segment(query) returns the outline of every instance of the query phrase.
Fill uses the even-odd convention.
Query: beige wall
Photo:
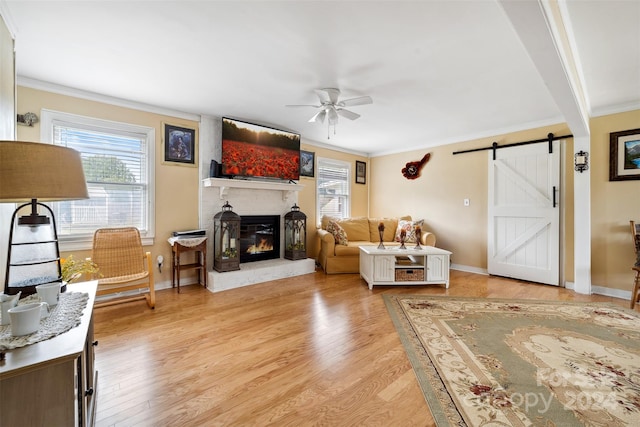
[[[32,111],[41,116],[40,109],[47,109],[156,128],[155,190],[156,192],[155,245],[145,249],[151,251],[154,261],[159,254],[165,258],[165,264],[161,274],[156,269],[156,282],[170,282],[170,267],[171,251],[167,241],[172,231],[177,230],[195,229],[199,228],[198,209],[199,174],[197,168],[162,164],[162,123],[166,122],[191,128],[198,128],[197,122],[151,113],[111,105],[24,87],[18,87],[18,112]],[[317,220],[315,192],[316,178],[301,177],[300,184],[305,187],[299,194],[298,204],[307,217],[307,239],[310,257],[315,257],[318,250],[315,234]],[[368,186],[352,183],[352,200],[351,213],[355,216],[366,216],[368,208]],[[315,152],[316,157],[326,157],[350,162],[355,169],[355,160],[368,161],[364,157],[310,145],[303,142],[302,149]],[[19,126],[17,139],[29,141],[40,141],[40,124],[33,127]],[[73,251],[74,257],[78,258],[89,256],[91,251]],[[63,252],[62,256],[67,256],[69,252]]]
[[[325,157],[349,162],[355,170],[355,160],[367,162],[367,185],[351,183],[351,215],[375,217],[409,215],[417,219],[424,218],[426,229],[435,233],[438,239],[438,246],[453,251],[453,264],[486,270],[487,248],[487,151],[456,155],[451,152],[488,146],[494,141],[503,144],[543,138],[550,132],[560,136],[571,133],[565,124],[551,126],[410,152],[367,158],[302,142],[302,149],[314,152],[317,157]],[[590,120],[592,142],[590,158],[592,217],[592,285],[628,291],[631,287],[633,255],[628,223],[631,218],[640,221],[640,181],[609,182],[609,133],[640,127],[640,110],[601,117]],[[172,230],[197,228],[199,175],[196,168],[161,164],[162,121],[197,129],[197,122],[100,103],[18,86],[18,112],[39,112],[43,108],[151,127],[156,129],[156,242],[150,249],[154,258],[160,255],[170,260],[170,248],[166,241]],[[563,267],[566,281],[573,282],[573,140],[564,141],[563,188]],[[316,178],[301,177],[300,184],[305,187],[299,194],[298,204],[307,217],[308,255],[315,258],[318,250],[315,232],[317,222],[315,193]],[[411,181],[402,177],[401,170],[407,162],[421,159],[427,151],[432,155],[418,179]],[[33,128],[18,126],[18,140],[40,141],[40,129],[38,123]],[[170,267],[166,261],[162,274],[157,277],[157,282],[170,281]],[[88,256],[88,251],[74,251],[76,257]],[[463,198],[470,198],[470,207],[463,207]]]
[[[156,143],[155,176],[155,245],[144,249],[151,251],[154,261],[158,255],[163,255],[165,262],[161,275],[156,269],[156,282],[171,281],[170,268],[171,250],[167,240],[173,230],[198,229],[198,203],[199,177],[197,168],[162,164],[162,122],[198,129],[198,123],[192,121],[110,105],[19,86],[17,107],[18,113],[35,112],[39,117],[41,108],[155,128]],[[18,126],[18,139],[28,141],[40,141],[40,127],[39,123],[32,127]],[[90,251],[73,251],[75,259],[90,256]],[[67,251],[61,256],[68,256]]]
[[[479,271],[487,269],[487,199],[488,151],[454,155],[453,152],[490,146],[495,140],[499,145],[544,138],[551,132],[558,136],[571,134],[565,124],[546,127],[416,151],[371,158],[371,215],[376,217],[410,215],[415,219],[425,219],[425,230],[435,232],[437,239],[437,246],[452,251],[452,263]],[[420,160],[426,152],[431,152],[431,158],[422,170],[421,176],[414,180],[407,180],[400,172],[407,162]],[[572,139],[565,142],[570,153],[572,150]],[[470,199],[470,207],[462,206],[465,198]],[[573,256],[571,251],[569,264],[573,265]],[[572,197],[564,205],[572,205]]]
[[[451,152],[487,146],[495,141],[501,144],[544,138],[549,132],[559,135],[571,134],[565,124],[547,127],[417,151],[371,158],[371,216],[394,216],[406,214],[425,219],[427,229],[437,234],[438,246],[453,251],[452,263],[484,270],[487,265],[487,151],[452,156]],[[628,220],[640,221],[640,181],[609,182],[609,133],[640,127],[640,110],[599,117],[591,120],[591,150],[590,154],[592,243],[592,286],[630,292],[633,278],[630,268],[634,260]],[[573,141],[569,138],[565,143],[562,177],[563,227],[561,237],[563,248],[563,266],[565,281],[572,282],[574,265],[573,221],[574,215],[573,202]],[[426,152],[432,152],[431,159],[422,172],[422,176],[414,181],[407,180],[399,173],[406,162],[420,159]],[[463,207],[463,198],[470,198],[470,207]]]
[[[591,165],[592,265],[592,286],[600,286],[631,291],[633,279],[631,267],[635,261],[629,225],[630,220],[640,221],[640,180],[609,182],[609,162],[610,132],[615,132],[640,128],[640,109],[630,112],[599,117],[590,121],[591,137]]]

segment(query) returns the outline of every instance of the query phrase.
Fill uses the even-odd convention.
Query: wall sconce
[[[589,161],[589,153],[582,151],[577,152],[574,157],[575,170],[581,173],[589,169],[588,163]]]
[[[31,127],[36,123],[39,121],[38,116],[34,113],[28,112],[24,114],[17,114],[17,122],[18,124],[27,126]]]

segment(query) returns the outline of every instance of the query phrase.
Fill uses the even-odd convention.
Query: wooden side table
[[[207,289],[206,247],[206,237],[200,237],[198,238],[190,238],[184,239],[170,238],[169,242],[172,246],[172,288],[177,286],[178,292],[180,294],[180,274],[182,270],[198,269],[198,284],[202,284]],[[181,264],[180,258],[181,254],[187,252],[196,252],[196,262],[188,264]]]

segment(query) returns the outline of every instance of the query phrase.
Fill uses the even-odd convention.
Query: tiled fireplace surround
[[[315,261],[311,259],[293,261],[284,259],[284,216],[298,200],[298,192],[303,187],[300,185],[266,181],[254,181],[207,178],[202,181],[201,198],[201,228],[207,229],[208,241],[207,253],[208,257],[207,262],[210,269],[213,264],[213,216],[220,211],[227,200],[233,208],[233,212],[241,216],[246,215],[279,215],[281,228],[280,239],[280,259],[245,263],[240,263],[240,270],[222,273],[215,271],[208,271],[209,289],[213,292],[220,291],[277,279],[311,273],[315,270]]]

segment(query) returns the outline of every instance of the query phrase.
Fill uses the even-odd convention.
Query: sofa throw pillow
[[[336,221],[330,220],[327,225],[326,230],[327,232],[331,233],[334,237],[336,244],[345,245],[345,247],[348,243],[347,233],[345,231]]]
[[[321,219],[321,228],[325,230],[327,230],[327,228],[329,221],[336,221],[336,222],[340,220],[340,218],[336,217],[329,216],[327,215],[323,215]]]
[[[416,227],[420,227],[422,231],[424,220],[409,221],[407,220],[399,220],[398,225],[396,230],[395,241],[400,242],[400,235],[402,230],[404,230],[406,234],[405,239],[405,243],[414,243],[417,241],[416,236]]]

